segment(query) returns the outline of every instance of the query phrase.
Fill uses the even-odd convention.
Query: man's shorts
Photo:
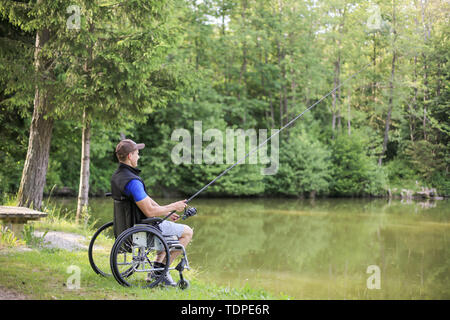
[[[184,231],[184,224],[174,223],[175,222],[165,220],[159,224],[159,226],[163,235],[164,236],[168,236],[175,235],[179,238],[180,238]]]

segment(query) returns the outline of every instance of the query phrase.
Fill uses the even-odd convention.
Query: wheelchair
[[[162,218],[149,218],[143,219],[133,226],[124,230],[115,238],[113,233],[114,221],[109,222],[101,226],[94,234],[91,239],[88,250],[89,262],[94,272],[104,277],[109,277],[113,276],[118,283],[124,286],[130,287],[153,288],[159,285],[164,278],[166,273],[172,270],[178,271],[179,277],[177,287],[183,290],[189,288],[190,282],[182,276],[184,270],[191,270],[185,249],[176,236],[163,236],[157,225],[169,217],[172,213]],[[171,252],[181,250],[179,263],[174,267],[169,266]],[[181,217],[183,220],[196,214],[197,210],[192,207],[186,207]]]

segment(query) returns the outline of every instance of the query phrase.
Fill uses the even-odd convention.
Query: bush
[[[335,195],[344,196],[381,195],[385,193],[386,187],[386,177],[383,168],[378,167],[375,160],[367,155],[367,143],[364,139],[357,135],[349,136],[345,135],[341,135],[331,142],[333,153],[332,158],[334,169],[332,187],[332,191]]]
[[[450,196],[450,181],[448,173],[444,171],[435,171],[432,176],[430,180],[430,182],[437,190],[438,195]]]
[[[419,175],[420,177],[429,182],[435,173],[441,171],[441,172],[445,171],[447,166],[446,159],[445,149],[443,145],[439,144],[434,144],[428,141],[424,140],[420,140],[413,143],[409,143],[405,151],[405,153],[408,157],[410,164]]]
[[[415,170],[412,169],[410,163],[405,159],[397,157],[392,160],[386,163],[384,167],[388,178],[389,184],[391,188],[409,188],[415,185],[415,181],[420,180]]]
[[[324,144],[303,132],[294,134],[292,130],[288,141],[280,141],[280,163],[278,173],[272,176],[265,177],[266,185],[265,193],[272,194],[278,194],[294,196],[298,196],[307,193],[311,195],[325,193],[328,191],[332,174],[332,166],[330,161],[331,153]]]

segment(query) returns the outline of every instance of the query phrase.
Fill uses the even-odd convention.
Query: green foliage
[[[36,236],[35,233],[35,228],[33,224],[25,224],[24,227],[22,234],[23,235],[23,239],[25,242],[27,246],[34,248],[42,248],[44,243],[44,239],[48,231],[45,231],[42,236]]]
[[[421,140],[414,143],[410,143],[405,152],[408,157],[411,164],[419,174],[422,177],[426,180],[430,180],[430,179],[434,172],[445,171],[446,163],[445,154],[445,150],[444,145],[434,144],[425,140]],[[448,166],[448,160],[447,163]]]
[[[12,107],[8,107],[0,104],[0,134],[1,138],[0,149],[0,193],[14,193],[18,190],[27,147],[27,130],[28,122],[26,118],[17,113]],[[3,98],[2,94],[0,92],[0,100]]]
[[[413,182],[417,180],[418,177],[415,171],[407,160],[398,158],[396,158],[386,163],[385,167],[388,178],[391,185],[395,186],[399,186],[407,181]]]
[[[2,226],[4,225],[0,224],[0,248],[5,247],[14,247],[20,244],[21,242],[7,226]]]
[[[271,194],[277,194],[293,196],[299,196],[307,194],[313,195],[328,194],[330,183],[332,179],[332,174],[331,151],[323,144],[302,130],[301,132],[291,131],[288,138],[283,140],[280,145],[280,163],[278,173],[272,176],[266,177],[266,193]]]
[[[334,171],[332,186],[333,194],[350,196],[373,195],[380,195],[384,194],[386,183],[385,177],[382,168],[378,168],[374,159],[369,157],[365,149],[366,141],[356,135],[351,136],[339,135],[332,143],[332,151],[333,149],[332,159]]]
[[[407,157],[409,166],[414,169],[414,171],[425,183],[430,184],[438,189],[438,194],[448,195],[450,190],[450,181],[448,171],[448,167],[450,160],[448,154],[448,148],[443,145],[432,143],[425,140],[421,140],[413,143],[409,143],[406,148],[405,153]]]
[[[377,2],[380,12],[380,28],[370,29],[366,21],[375,13],[372,2],[324,1],[313,5],[297,0],[270,1],[192,1],[188,0],[121,2],[74,1],[81,9],[80,30],[66,29],[68,3],[61,1],[20,2],[3,0],[0,4],[0,126],[0,193],[14,193],[18,189],[26,152],[35,86],[44,86],[52,93],[53,107],[50,116],[55,118],[46,188],[47,194],[55,185],[77,191],[79,186],[81,131],[81,115],[85,109],[92,124],[91,149],[90,194],[100,194],[109,190],[109,178],[117,163],[113,151],[121,133],[147,144],[141,155],[141,167],[152,194],[181,194],[190,195],[227,168],[228,164],[174,164],[170,155],[177,142],[170,139],[174,129],[184,128],[193,134],[193,121],[202,121],[204,131],[212,127],[224,133],[229,128],[279,128],[366,64],[371,65],[355,79],[347,83],[280,135],[280,167],[275,176],[263,176],[260,171],[265,165],[239,164],[202,194],[211,196],[268,195],[304,196],[323,195],[348,196],[383,195],[388,186],[400,187],[418,180],[448,194],[449,138],[449,28],[445,15],[448,4],[431,2],[425,7],[415,2],[382,0]],[[39,74],[34,73],[34,47],[36,32],[47,28],[53,35],[40,54],[48,60],[48,68]],[[388,107],[392,109],[387,147],[381,168],[374,162],[381,154]],[[394,51],[396,55],[392,91],[390,87]]]

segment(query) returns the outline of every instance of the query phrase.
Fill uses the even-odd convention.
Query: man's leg
[[[189,226],[185,225],[184,228],[184,230],[180,238],[179,239],[180,245],[181,243],[186,250],[188,244],[189,244],[192,239],[193,235],[193,231]],[[169,264],[170,266],[175,259],[181,252],[181,250],[173,250],[170,255],[170,262]]]
[[[193,231],[189,226],[185,225],[184,226],[184,230],[181,236],[179,237],[179,241],[184,247],[186,249],[188,244],[189,244],[193,236]],[[156,257],[156,262],[162,263],[166,263],[165,255],[166,256],[164,251],[161,251]],[[170,258],[169,267],[175,259],[181,252],[181,250],[173,250],[170,255]]]
[[[183,231],[181,235],[178,239],[181,244],[186,248],[192,238],[193,234],[193,230],[189,226],[185,225]],[[154,266],[158,268],[163,267],[166,263],[166,258],[165,251],[162,251],[157,254]],[[167,273],[164,278],[163,285],[174,286],[178,285],[173,280],[170,274],[171,273]],[[170,254],[170,259],[169,266],[181,252],[181,250],[173,250]],[[150,273],[147,277],[151,277]]]

